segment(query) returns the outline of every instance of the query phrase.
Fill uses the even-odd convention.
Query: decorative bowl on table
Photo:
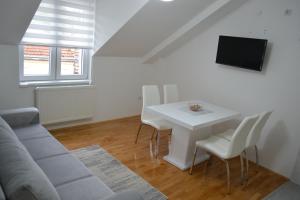
[[[201,110],[201,105],[200,105],[197,103],[189,103],[189,109],[194,112],[197,112]]]

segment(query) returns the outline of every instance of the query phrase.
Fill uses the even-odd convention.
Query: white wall
[[[155,73],[154,68],[148,65],[141,64],[141,60],[137,58],[116,58],[94,57],[93,70],[93,82],[96,87],[97,94],[96,105],[96,115],[92,121],[99,121],[136,115],[140,113],[141,105],[141,101],[139,98],[141,95],[141,86],[144,84],[153,84],[154,80],[153,78]],[[20,88],[18,80],[19,72],[18,49],[16,46],[0,45],[0,109],[6,109],[33,106],[34,104],[34,87]],[[87,123],[91,121],[79,121],[79,122],[50,126],[49,128],[57,127],[82,123]]]
[[[103,121],[131,116],[140,115],[142,104],[141,106],[142,85],[147,84],[154,84],[158,81],[155,77],[157,71],[155,65],[140,64],[142,63],[141,58],[130,58],[108,57],[94,57],[93,62],[93,83],[96,87],[96,108],[95,117],[90,120],[84,120],[52,125],[47,125],[47,128],[52,129],[69,126],[94,122]]]
[[[181,95],[185,99],[202,99],[240,111],[243,115],[247,115],[267,110],[275,110],[266,127],[259,143],[259,147],[262,164],[267,167],[286,176],[291,176],[297,156],[300,143],[300,104],[300,66],[300,0],[249,0],[243,6],[215,24],[169,56],[159,61],[160,69],[158,73],[161,77],[161,83],[178,83]],[[215,60],[218,40],[220,34],[260,38],[265,38],[269,40],[269,47],[263,72],[257,72],[225,66],[215,64]],[[291,9],[287,14],[286,9]]]
[[[295,182],[296,183],[300,184],[300,147],[298,153],[298,154],[296,162],[294,166],[293,172],[291,176],[291,180]]]
[[[19,72],[18,48],[15,46],[4,45],[0,45],[0,109],[5,109],[21,107],[33,106],[34,102],[33,89],[31,88],[19,88]]]
[[[137,58],[125,58],[103,57],[94,57],[94,69],[93,74],[95,78],[95,82],[97,93],[97,114],[95,118],[97,122],[99,121],[141,114],[141,100],[140,98],[142,93],[141,89],[143,84],[153,84],[154,80],[152,80],[155,73],[154,68],[148,65],[141,64],[141,60]]]

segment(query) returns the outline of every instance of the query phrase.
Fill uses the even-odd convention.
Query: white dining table
[[[165,160],[182,170],[188,169],[192,164],[192,159],[195,147],[196,141],[209,137],[211,133],[211,127],[216,124],[231,120],[236,118],[240,116],[240,113],[232,110],[211,104],[200,100],[194,101],[189,101],[166,104],[157,105],[146,107],[147,111],[160,117],[170,122],[172,126],[172,134],[171,141],[169,147],[169,154],[164,157],[164,161]],[[199,163],[205,160],[209,157],[205,152],[200,152],[197,157],[195,163]],[[196,112],[190,110],[189,107],[190,102],[196,103],[201,105],[201,109]]]

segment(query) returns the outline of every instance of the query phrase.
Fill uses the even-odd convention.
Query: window
[[[83,70],[82,69],[82,57],[83,53],[82,49],[75,49],[67,48],[64,48],[60,49],[60,64],[61,66],[60,71],[60,75],[82,75]]]
[[[20,78],[21,82],[32,81],[50,81],[73,80],[84,80],[88,79],[88,75],[90,63],[89,49],[65,48],[51,47],[43,46],[25,45],[20,47]]]
[[[22,40],[20,48],[20,82],[45,81],[79,80],[87,80],[89,72],[91,56],[91,50],[94,46],[95,0],[42,0]]]
[[[51,48],[47,47],[39,46],[41,47],[29,46],[25,46],[24,49],[24,76],[46,76],[50,75],[50,62]]]

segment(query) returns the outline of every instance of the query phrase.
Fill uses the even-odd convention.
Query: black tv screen
[[[227,36],[220,35],[219,38],[218,48],[216,60],[216,63],[240,67],[243,68],[260,71],[262,70],[263,62],[267,45],[267,40],[263,39],[247,38]]]

